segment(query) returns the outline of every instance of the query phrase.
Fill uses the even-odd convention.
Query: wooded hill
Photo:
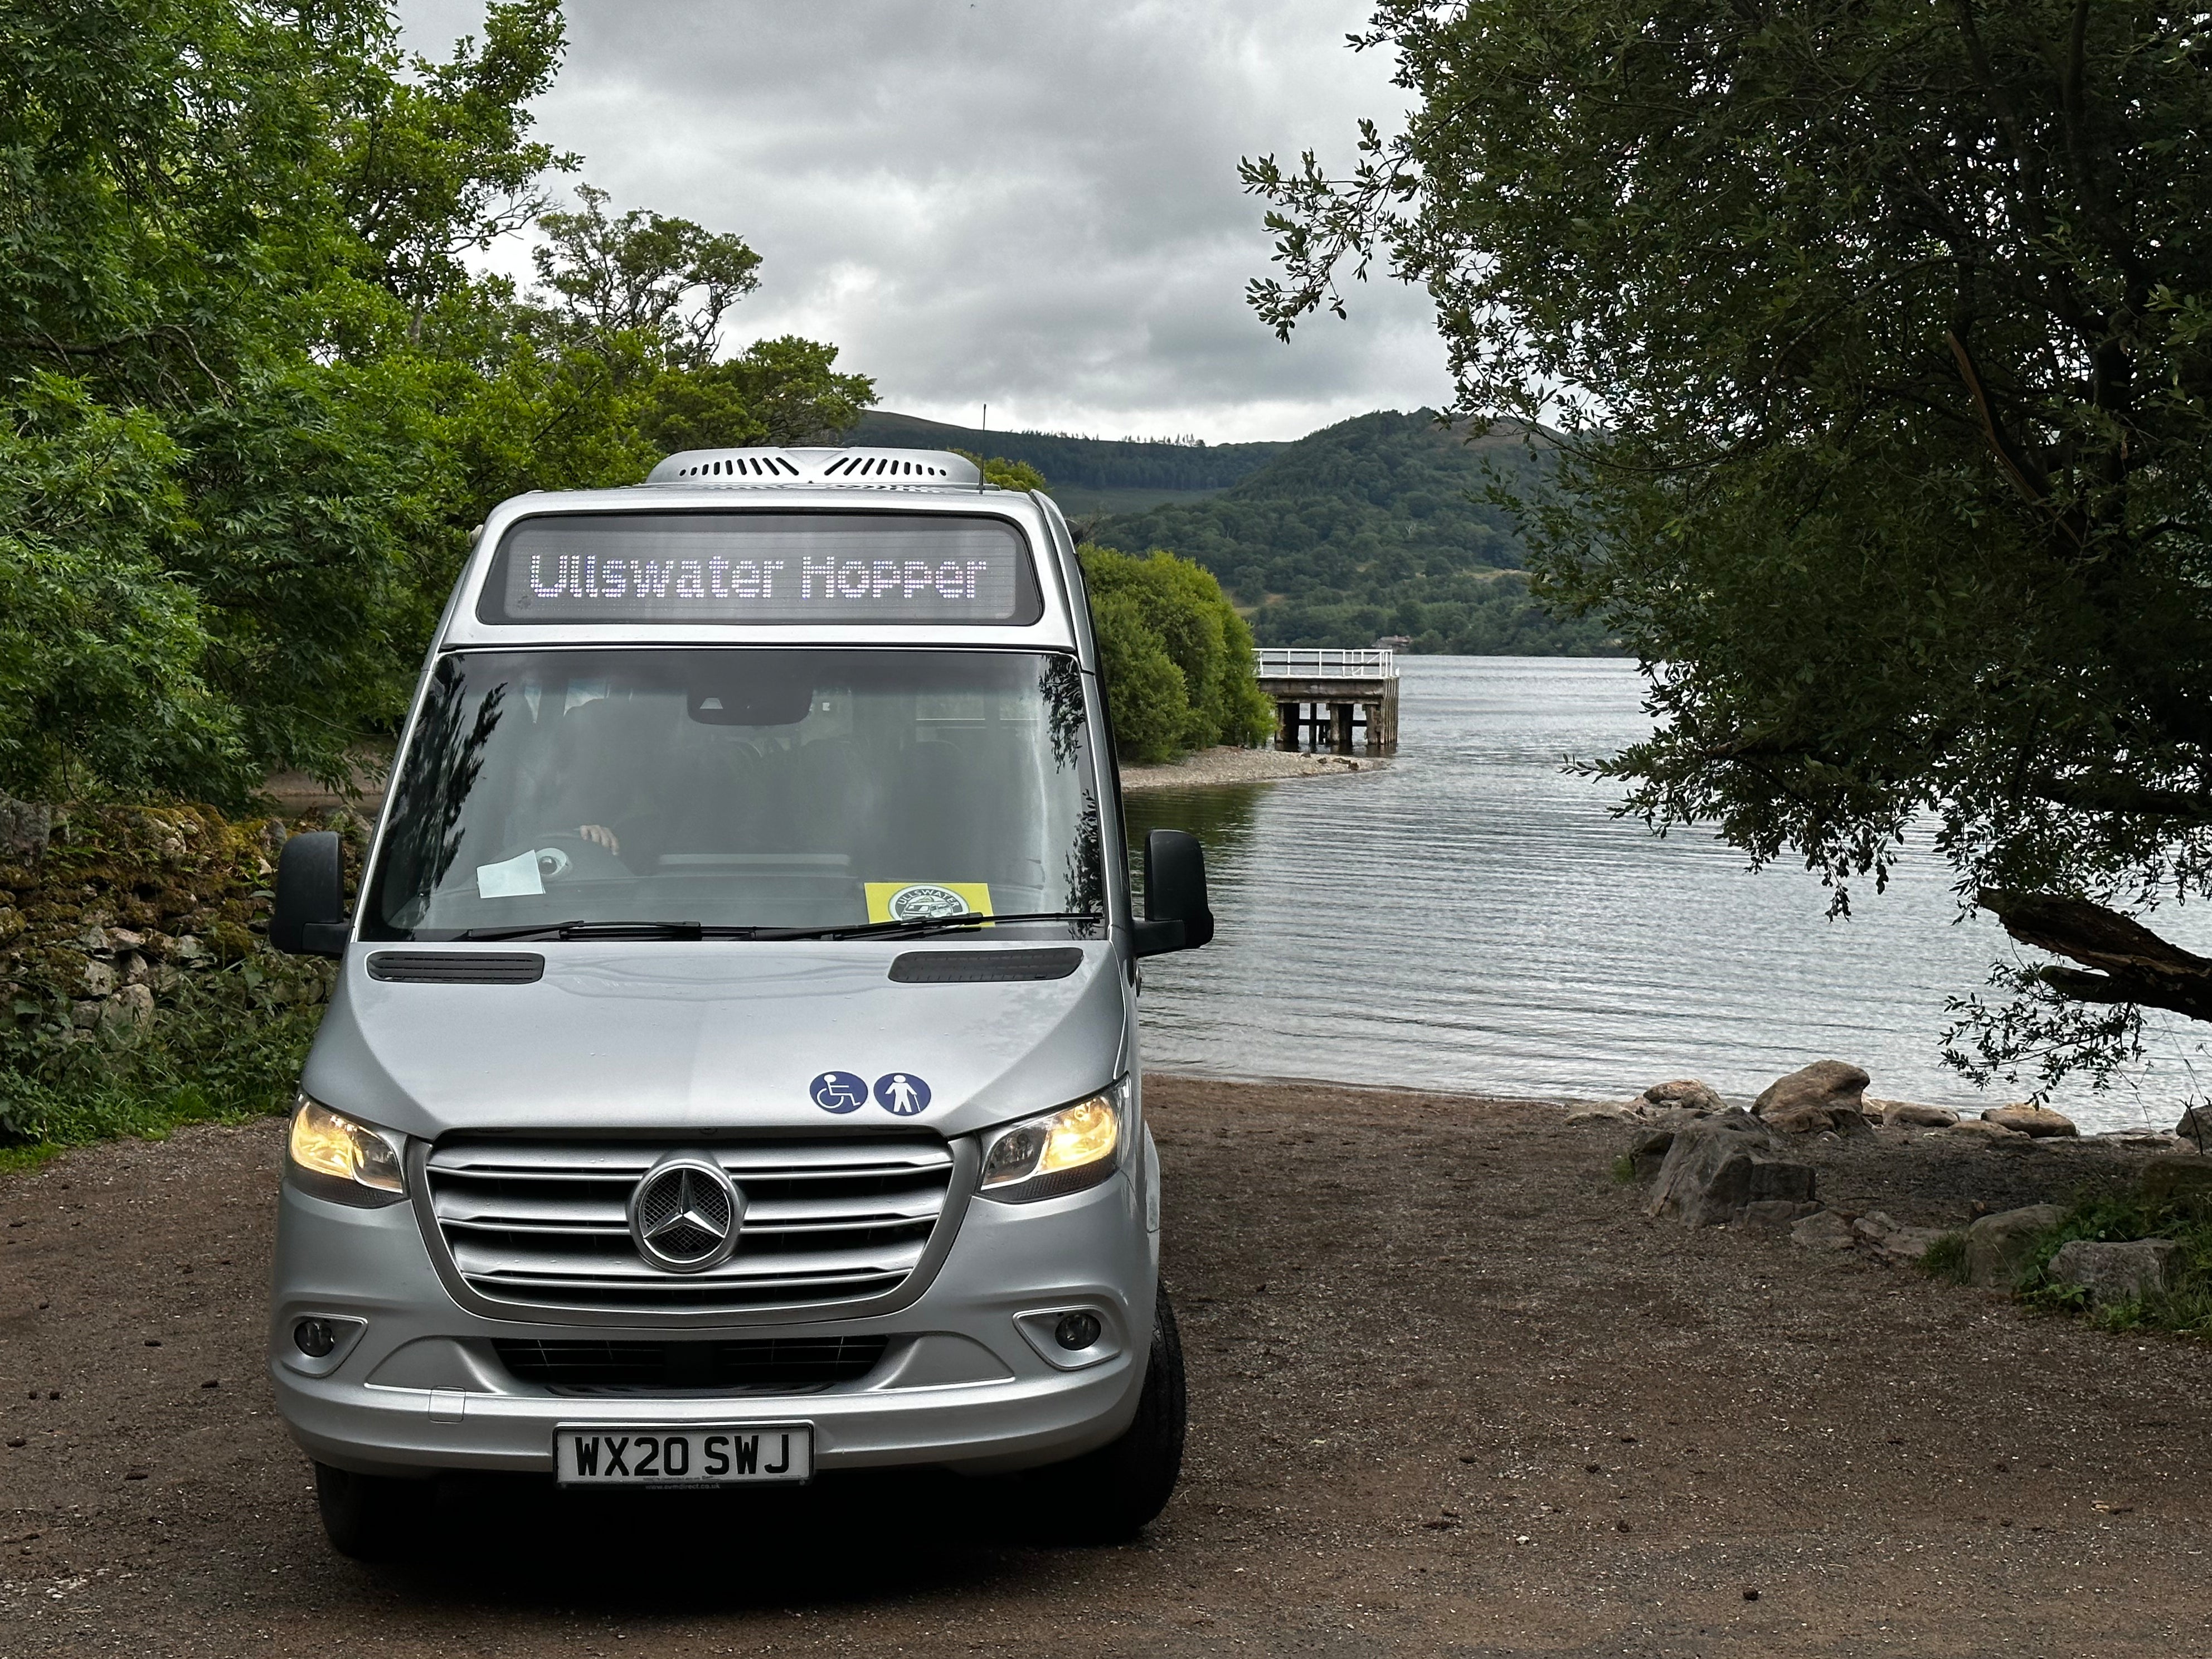
[[[1193,559],[1216,574],[1263,644],[1362,647],[1387,634],[1412,638],[1414,651],[1478,654],[1608,654],[1618,649],[1595,624],[1553,618],[1528,595],[1520,539],[1510,514],[1481,500],[1494,469],[1511,483],[1533,483],[1546,462],[1517,427],[1501,427],[1473,443],[1429,411],[1371,413],[1326,428],[1295,442],[1202,447],[1109,441],[1024,433],[987,434],[872,412],[845,440],[898,446],[977,447],[1036,466],[1070,515],[1087,519],[1093,541],[1133,553],[1162,547]],[[1148,482],[1158,493],[1127,511],[1092,494],[1101,488],[1133,489]]]

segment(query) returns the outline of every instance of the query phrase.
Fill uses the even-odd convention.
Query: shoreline
[[[1211,787],[1372,773],[1383,769],[1389,763],[1385,757],[1219,746],[1194,752],[1182,761],[1166,764],[1123,767],[1121,775],[1124,793],[1179,787]]]

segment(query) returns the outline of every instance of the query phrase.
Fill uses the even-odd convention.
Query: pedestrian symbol
[[[894,1073],[878,1079],[874,1086],[874,1097],[878,1104],[893,1115],[903,1117],[918,1115],[928,1107],[932,1096],[928,1085],[919,1077],[905,1073]]]

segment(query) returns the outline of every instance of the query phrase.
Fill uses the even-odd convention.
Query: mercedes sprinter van
[[[271,942],[343,962],[289,1125],[269,1330],[270,1368],[285,1423],[313,1462],[322,1515],[335,1547],[365,1559],[396,1553],[416,1530],[441,1471],[512,1471],[586,1488],[776,1486],[848,1470],[921,1464],[997,1477],[1091,1537],[1128,1536],[1166,1503],[1182,1459],[1185,1387],[1174,1317],[1158,1279],[1159,1170],[1142,1111],[1135,998],[1142,956],[1204,945],[1213,931],[1197,842],[1175,831],[1147,837],[1143,916],[1133,914],[1113,745],[1076,549],[1048,498],[987,488],[971,463],[945,453],[786,447],[679,453],[634,489],[519,496],[489,515],[436,631],[349,915],[335,834],[296,836],[281,854]]]

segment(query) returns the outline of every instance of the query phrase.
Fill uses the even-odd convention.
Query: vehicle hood
[[[460,1128],[589,1133],[756,1127],[845,1132],[907,1125],[954,1137],[1079,1098],[1112,1081],[1129,1062],[1125,1041],[1129,990],[1109,943],[1082,943],[1082,966],[1063,979],[958,983],[895,982],[888,970],[912,942],[574,942],[545,947],[544,976],[531,983],[400,983],[371,976],[369,958],[383,946],[353,945],[301,1079],[306,1091],[340,1110],[412,1136],[432,1139]],[[868,1085],[860,1105],[834,1113],[816,1103],[817,1091],[840,1105],[851,1096],[815,1085],[833,1072]],[[878,1103],[877,1081],[902,1105],[927,1104],[902,1116]],[[962,945],[963,952],[1034,947]]]

